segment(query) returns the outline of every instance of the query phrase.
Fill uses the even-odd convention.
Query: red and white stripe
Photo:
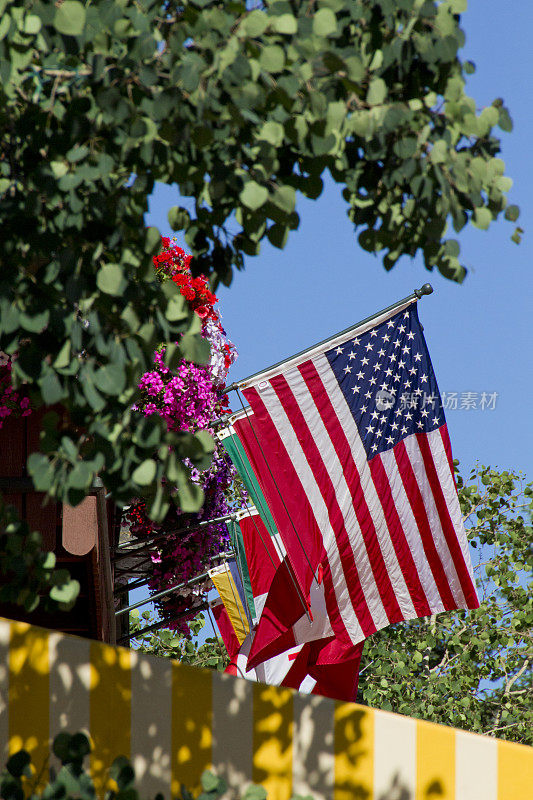
[[[314,572],[322,563],[327,607],[335,634],[355,644],[390,623],[456,608],[476,608],[478,603],[450,458],[449,442],[446,425],[428,434],[414,434],[368,461],[358,429],[322,347],[322,351],[288,366],[280,373],[261,376],[243,391],[253,410],[252,423],[273,476],[262,471],[260,481],[293,568],[304,591],[308,592]],[[244,445],[252,462],[258,460],[258,446],[248,437]]]

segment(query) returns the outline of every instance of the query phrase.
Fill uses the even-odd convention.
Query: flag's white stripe
[[[281,685],[284,679],[294,663],[294,658],[289,657],[298,655],[304,645],[300,644],[285,651],[264,662],[256,668],[258,680],[263,681],[269,685]],[[261,675],[261,668],[264,668],[264,679]]]
[[[437,613],[444,610],[444,605],[431,569],[429,561],[424,551],[422,539],[406,492],[404,487],[393,451],[384,451],[380,456],[386,474],[397,513],[401,524],[423,588],[432,613]],[[409,437],[403,441],[405,443]]]
[[[268,596],[268,592],[255,596],[254,597],[254,603],[256,615],[256,618],[259,619],[262,613]]]
[[[323,536],[324,545],[330,567],[332,581],[341,618],[348,634],[354,645],[365,638],[358,620],[353,608],[340,561],[334,532],[329,522],[328,511],[318,486],[297,437],[285,412],[272,387],[268,386],[261,394],[262,399],[274,425],[293,463]]]
[[[287,554],[287,551],[279,533],[278,533],[270,537],[274,541],[275,547],[282,560]]]
[[[212,749],[213,772],[225,779],[229,789],[223,794],[229,800],[241,797],[242,787],[252,781],[253,757],[253,687],[248,681],[236,680],[233,676],[214,673],[212,679],[213,736]]]
[[[455,734],[456,740],[455,781],[455,800],[497,800],[497,772],[498,744],[497,740],[457,730]]]
[[[377,535],[381,550],[393,589],[403,615],[406,619],[415,617],[416,613],[412,601],[404,576],[397,557],[381,502],[372,478],[363,444],[355,421],[329,362],[324,355],[314,361],[315,366],[341,425],[345,432],[351,451],[352,457],[357,468],[367,504]]]
[[[442,438],[439,431],[435,431],[427,437],[438,477],[462,553],[469,573],[473,583],[475,583],[468,542],[464,525],[457,492]]]
[[[341,512],[345,528],[354,558],[355,565],[365,600],[377,630],[387,625],[389,621],[376,583],[366,545],[354,508],[351,494],[342,465],[318,410],[314,399],[301,375],[298,371],[292,370],[285,377],[301,410],[333,486],[334,493]],[[323,521],[316,519],[321,527]]]
[[[171,780],[172,728],[170,710],[172,703],[172,665],[169,659],[149,657],[133,651],[131,665],[132,700],[131,705],[131,746],[132,762],[138,782],[141,796],[152,797],[159,793],[167,794]]]
[[[379,712],[374,715],[374,783],[373,789],[375,798],[414,798],[416,789],[416,720],[386,712]]]
[[[293,742],[293,780],[292,793],[299,796],[310,796],[314,798],[332,798],[334,793],[334,714],[335,704],[330,700],[316,696],[305,697],[295,694],[293,699],[294,719]]]
[[[305,694],[310,694],[316,686],[316,680],[309,675],[306,676],[300,685],[298,692]]]
[[[431,486],[425,467],[416,435],[407,437],[405,441],[405,448],[410,460],[416,480],[422,496],[430,527],[433,540],[444,570],[448,584],[458,607],[464,607],[466,601],[461,586],[460,580],[455,567],[454,561],[447,543]],[[428,433],[428,437],[436,434],[440,437],[439,430]]]

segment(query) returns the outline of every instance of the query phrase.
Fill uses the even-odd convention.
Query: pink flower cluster
[[[11,381],[12,359],[0,350],[0,429],[9,416],[16,417],[20,416],[24,417],[29,416],[32,412],[29,398],[21,392],[14,389]]]
[[[154,356],[155,370],[145,373],[139,384],[142,399],[137,405],[137,409],[142,411],[146,417],[157,413],[165,419],[169,430],[180,431],[190,431],[206,428],[213,419],[215,407],[219,399],[219,393],[213,383],[210,367],[182,361],[174,375],[164,364],[164,348]]]

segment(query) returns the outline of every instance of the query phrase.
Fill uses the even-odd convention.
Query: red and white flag
[[[269,466],[259,479],[301,591],[308,598],[314,577],[323,576],[326,608],[340,647],[351,647],[388,624],[453,609],[479,607],[454,479],[450,443],[441,400],[414,301],[413,300],[239,385],[253,410],[253,430]],[[257,460],[249,441],[242,441],[252,465]]]
[[[282,613],[294,603],[302,611],[300,600],[294,588],[294,576],[290,576],[285,569],[285,549],[277,534],[271,536],[261,518],[252,506],[248,512],[239,514],[238,521],[241,530],[256,612],[259,617],[259,630],[248,636],[240,647],[235,647],[232,639],[227,641],[218,619],[218,623],[231,659],[227,672],[272,685],[280,685],[345,701],[355,700],[356,696],[362,645],[346,648],[336,641],[324,607],[321,617],[315,620],[312,630],[306,615],[295,626],[285,625],[275,631],[275,652],[271,658],[263,647],[254,667],[250,666],[249,657],[256,635],[261,629],[261,624],[270,611],[265,605],[274,581],[278,580]],[[319,605],[315,601],[315,611]]]

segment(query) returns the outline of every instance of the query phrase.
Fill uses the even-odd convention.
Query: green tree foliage
[[[198,507],[202,498],[191,497],[180,461],[169,458],[168,443],[195,461],[206,457],[204,445],[192,436],[170,437],[157,417],[141,421],[131,410],[137,376],[147,368],[154,347],[190,330],[191,314],[171,283],[158,285],[149,259],[160,243],[157,229],[144,229],[143,218],[155,180],[178,185],[179,195],[194,198],[194,212],[175,206],[169,213],[170,224],[183,233],[195,256],[195,268],[227,282],[246,254],[256,254],[264,237],[281,248],[297,225],[296,196],[319,197],[326,170],[341,187],[363,248],[382,252],[387,269],[403,254],[422,252],[427,267],[459,281],[464,273],[455,239],[443,240],[449,219],[457,232],[469,221],[483,229],[504,210],[508,219],[517,219],[518,209],[505,203],[511,180],[505,176],[494,126],[510,131],[510,116],[500,99],[478,113],[475,102],[465,94],[465,76],[475,68],[457,55],[465,40],[459,22],[467,0],[292,0],[271,0],[252,10],[241,0],[158,1],[0,0],[0,221],[3,242],[0,254],[0,348],[19,355],[14,372],[16,380],[28,382],[44,405],[63,404],[69,418],[48,418],[41,442],[42,453],[32,456],[29,467],[37,487],[75,504],[84,496],[97,472],[117,500],[147,494],[153,516],[160,518],[168,506],[170,485],[180,485],[179,504]],[[196,352],[194,332],[182,341],[182,354]]]
[[[481,607],[475,611],[447,613],[389,627],[371,637],[365,644],[359,688],[359,699],[371,706],[510,740],[533,744],[533,598],[531,593],[533,489],[517,474],[481,467],[472,473],[469,484],[458,478],[460,500],[470,542],[478,557],[474,566]]]
[[[206,637],[200,645],[197,638],[189,639],[170,630],[164,628],[142,633],[143,628],[155,624],[155,620],[149,611],[145,611],[140,614],[135,610],[129,614],[130,634],[135,634],[132,638],[132,646],[141,652],[175,659],[185,664],[223,671],[227,665],[229,660],[222,640],[219,636]],[[204,614],[200,613],[195,619],[188,623],[194,638],[199,636],[206,623]]]

